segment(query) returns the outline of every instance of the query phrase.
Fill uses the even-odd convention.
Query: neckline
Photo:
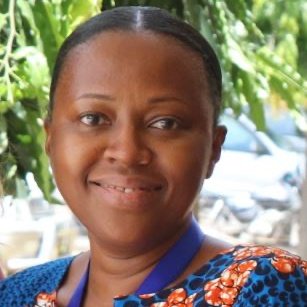
[[[194,217],[193,217],[188,228],[166,253],[162,257],[158,263],[145,279],[133,295],[138,295],[151,293],[155,293],[162,290],[177,279],[182,272],[183,272],[199,250],[205,237]],[[83,274],[69,302],[68,307],[81,307],[89,277],[90,260],[86,270]]]

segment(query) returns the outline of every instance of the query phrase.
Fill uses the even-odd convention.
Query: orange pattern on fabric
[[[256,268],[257,264],[255,260],[248,260],[244,262],[231,264],[228,268],[224,270],[220,277],[206,283],[204,289],[206,292],[204,299],[206,302],[214,306],[229,307],[233,305],[242,288],[247,280],[251,272]],[[254,256],[256,257],[260,257],[272,254],[271,263],[276,270],[282,273],[293,273],[297,266],[301,267],[306,277],[307,275],[307,261],[303,261],[300,257],[293,255],[288,252],[278,248],[273,248],[261,246],[247,246],[233,252],[234,260],[241,261]]]
[[[255,247],[247,246],[235,252],[234,251],[235,260],[242,260],[254,256],[264,256],[269,254],[273,254],[271,261],[271,263],[276,270],[282,273],[290,273],[294,272],[296,266],[301,267],[306,277],[307,275],[307,262],[303,260],[298,256],[292,254],[284,250],[277,248],[265,247],[259,246]]]
[[[196,293],[191,295],[188,298],[186,292],[183,288],[179,288],[170,293],[168,297],[166,302],[161,302],[152,304],[151,307],[193,307],[193,302],[196,295]]]
[[[305,275],[306,277],[307,275],[307,261],[303,261],[302,259],[301,263],[301,267]]]
[[[36,298],[36,302],[34,306],[35,307],[56,307],[56,291],[55,291],[51,293],[52,294],[41,292],[43,293],[38,294]]]
[[[209,282],[203,287],[206,292],[204,297],[205,301],[214,306],[232,306],[236,299],[241,289],[244,285],[248,278],[252,270],[254,270],[257,265],[256,261],[251,260],[240,263],[234,263],[224,270],[220,277]]]

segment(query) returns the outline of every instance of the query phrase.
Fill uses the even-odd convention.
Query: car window
[[[242,124],[237,120],[228,116],[223,116],[222,119],[223,124],[227,127],[228,131],[225,142],[223,148],[227,150],[240,151],[248,152],[253,153],[259,153],[265,151],[261,143],[256,139],[255,135]]]

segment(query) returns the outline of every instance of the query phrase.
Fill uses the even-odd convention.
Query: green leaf
[[[253,62],[247,58],[243,52],[242,48],[233,39],[229,38],[227,43],[228,51],[228,55],[232,62],[236,65],[241,69],[249,73],[254,74],[255,74],[255,71],[253,66]]]
[[[13,55],[12,53],[13,60],[14,58],[17,62],[18,61],[22,59],[27,59],[28,56],[32,56],[37,53],[39,53],[39,52],[36,47],[32,46],[22,46],[20,47],[15,49]]]
[[[6,150],[8,146],[7,128],[6,120],[5,120],[4,116],[0,116],[0,155],[3,154]]]
[[[33,87],[39,90],[43,86],[47,84],[49,80],[49,72],[45,56],[41,53],[37,52],[32,54],[27,57],[27,61],[24,65],[25,72],[30,79],[28,79]]]
[[[0,105],[0,114],[2,114],[6,112],[7,112],[7,110],[11,107],[11,103],[2,99],[1,98]],[[0,87],[1,89],[1,85],[0,83]],[[0,97],[2,96],[0,93]]]
[[[8,170],[6,174],[6,179],[8,179],[8,180],[13,178],[16,174],[17,170],[17,165],[12,165]]]
[[[258,130],[265,131],[266,127],[265,114],[264,109],[264,105],[258,100],[254,100],[254,101],[250,103],[250,113],[249,111],[250,117],[256,125]]]
[[[29,25],[28,29],[25,24],[24,26],[27,31],[26,35],[31,33],[35,44],[41,51],[43,47],[41,43],[40,36],[40,29],[39,25],[37,25],[35,18],[35,14],[36,12],[37,14],[38,10],[37,4],[34,10],[33,4],[31,5],[30,1],[24,0],[18,0],[16,3],[18,10],[19,11],[21,16],[22,16]]]
[[[101,1],[85,0],[81,1],[73,0],[75,1],[71,1],[69,7],[68,11],[68,15],[69,19],[68,20],[70,27],[70,32],[78,25],[82,22],[86,20],[90,17],[96,14],[100,11],[101,5]]]
[[[6,24],[7,14],[4,14],[0,13],[0,31]]]

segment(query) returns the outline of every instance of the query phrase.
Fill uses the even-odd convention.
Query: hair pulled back
[[[214,110],[214,121],[216,124],[221,106],[222,77],[219,62],[213,49],[205,38],[196,30],[193,27],[170,14],[165,10],[153,7],[130,6],[128,7],[119,7],[105,11],[93,17],[77,27],[66,39],[59,50],[55,64],[51,82],[48,112],[48,118],[51,119],[54,102],[54,95],[59,77],[67,56],[73,48],[89,40],[96,35],[110,30],[131,31],[137,32],[142,30],[154,33],[166,35],[174,38],[201,56],[211,93]]]

